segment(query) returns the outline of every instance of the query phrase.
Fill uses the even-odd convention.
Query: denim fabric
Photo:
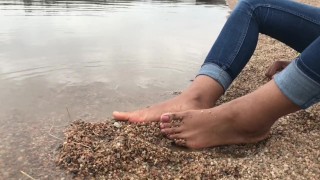
[[[299,57],[297,64],[298,67],[307,75],[311,78],[318,83],[320,83],[320,36],[304,50]]]
[[[319,102],[320,98],[320,84],[318,83],[308,76],[298,68],[297,64],[300,60],[298,59],[294,61],[290,63],[290,64],[286,69],[286,70],[281,72],[275,76],[275,81],[278,86],[283,93],[294,103],[298,105],[303,109],[308,107],[314,104],[315,103]]]
[[[228,74],[227,72],[226,72],[217,65],[213,63],[207,63],[203,65],[198,74],[199,75],[206,75],[210,77],[215,79],[219,79],[219,81],[218,81],[223,88],[226,89],[228,88],[228,85],[232,83],[232,79]]]
[[[301,55],[297,61],[297,68],[304,74],[314,81],[319,83],[320,79],[320,47],[319,43],[320,29],[320,8],[314,7],[288,0],[240,0],[240,1],[230,16],[216,41],[212,47],[199,73],[200,74],[209,76],[218,81],[226,90],[244,67],[251,57],[256,47],[259,33],[263,33],[284,43],[301,53]],[[214,64],[220,67],[217,72],[205,73],[211,71],[217,71],[217,67],[209,69],[214,66],[207,64]],[[228,77],[221,77],[226,73],[230,76]],[[231,81],[224,81],[230,77]],[[286,91],[282,90],[286,96]],[[225,73],[221,73],[222,69]],[[219,76],[214,75],[219,73]]]

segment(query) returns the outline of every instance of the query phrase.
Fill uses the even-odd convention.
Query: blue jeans
[[[301,53],[291,64],[275,77],[275,82],[285,96],[289,98],[294,103],[298,105],[302,108],[306,108],[320,101],[320,8],[318,8],[302,4],[289,0],[241,0],[238,4],[227,21],[219,36],[210,51],[206,59],[199,72],[199,75],[206,75],[214,79],[222,85],[225,91],[247,63],[252,55],[256,47],[259,33],[263,33],[284,43]]]

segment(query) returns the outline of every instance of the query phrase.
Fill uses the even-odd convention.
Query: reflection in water
[[[25,6],[31,6],[33,1],[31,0],[23,0],[24,7]]]
[[[225,4],[225,1],[223,0],[88,0],[80,0],[72,2],[66,2],[66,0],[23,0],[23,3],[26,5],[31,5],[34,3],[39,3],[39,2],[43,4],[49,4],[68,3],[76,3],[95,4],[99,4],[104,5],[112,3],[122,3],[126,2],[128,3],[133,2],[133,3],[137,1],[143,2],[147,2],[170,3],[180,3],[199,4]]]
[[[225,5],[226,3],[226,1],[224,0],[196,0],[196,5],[202,4],[206,4],[221,5]]]
[[[163,0],[104,0],[92,0],[88,1],[82,0],[73,1],[59,0],[29,0],[15,1],[5,0],[0,2],[0,6],[0,10],[7,10],[11,8],[17,10],[19,9],[18,5],[24,5],[24,11],[30,15],[38,15],[31,12],[36,11],[42,11],[46,12],[46,15],[55,15],[60,14],[63,9],[68,13],[67,9],[75,9],[79,10],[92,12],[101,11],[106,11],[115,8],[117,9],[122,8],[127,8],[133,5],[136,5],[142,3],[147,3],[167,5],[178,4],[183,5],[181,4],[188,5],[226,5],[225,0]],[[92,13],[91,15],[96,15],[96,13]],[[1,5],[6,5],[2,7]],[[3,7],[6,9],[1,9]]]
[[[55,179],[66,176],[54,168],[52,161],[53,153],[56,145],[60,143],[59,139],[53,138],[48,132],[62,139],[64,126],[70,121],[66,108],[70,111],[72,119],[81,119],[89,121],[97,120],[101,121],[110,116],[112,110],[130,110],[145,106],[172,96],[172,91],[178,91],[187,86],[194,77],[212,44],[226,20],[228,9],[223,0],[185,0],[177,1],[126,0],[118,1],[100,0],[80,1],[66,0],[62,1],[54,0],[1,0],[0,5],[0,134],[1,139],[0,148],[0,174],[2,179],[23,179],[20,170],[28,173],[37,179]]]

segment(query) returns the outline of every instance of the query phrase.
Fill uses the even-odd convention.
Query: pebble
[[[302,110],[279,119],[272,129],[268,139],[260,143],[244,145],[223,146],[196,151],[180,149],[172,145],[173,141],[166,139],[159,131],[159,124],[155,123],[142,126],[131,124],[115,122],[94,123],[76,122],[66,132],[66,141],[58,154],[57,166],[69,172],[76,172],[75,176],[79,179],[89,176],[88,179],[208,179],[319,179],[320,170],[319,165],[319,106],[318,111],[306,112]],[[293,50],[268,37],[261,34],[256,52],[244,70],[238,77],[217,104],[221,104],[251,92],[268,81],[261,75],[274,60],[281,59],[291,59],[297,55]],[[80,163],[76,160],[83,155],[90,157],[86,163],[93,167],[90,171],[86,168],[79,169]],[[142,165],[146,163],[153,173],[146,172]],[[116,146],[122,136],[121,146]],[[74,142],[82,143],[87,146],[80,146]],[[318,0],[308,2],[316,2],[320,4]],[[91,134],[93,130],[97,134]],[[152,176],[157,173],[157,177]]]
[[[123,126],[118,122],[114,122],[113,125],[118,128],[121,128]]]
[[[266,179],[273,178],[289,177],[292,179],[297,179],[300,172],[307,173],[310,180],[320,171],[316,168],[308,169],[310,171],[301,171],[303,163],[313,163],[313,160],[317,161],[318,158],[307,158],[308,160],[301,161],[293,154],[286,152],[291,149],[302,154],[301,148],[306,149],[302,146],[296,146],[296,148],[283,148],[288,145],[295,146],[289,142],[277,145],[282,139],[276,138],[268,140],[270,145],[267,146],[262,143],[238,146],[227,146],[214,148],[210,150],[194,151],[187,151],[174,149],[170,149],[172,141],[163,137],[159,130],[159,124],[155,123],[148,125],[138,125],[126,123],[120,123],[121,129],[114,127],[118,123],[110,122],[93,123],[77,121],[66,130],[66,140],[59,151],[57,161],[58,166],[70,172],[76,178],[83,179],[83,177],[89,177],[86,179],[105,179],[102,177],[108,177],[108,179],[155,179],[155,176],[160,179],[172,179],[176,178],[183,179]],[[278,156],[265,153],[268,149],[274,152],[283,151],[284,156]],[[297,119],[291,120],[296,122],[301,117],[297,115]],[[290,176],[285,172],[291,172]],[[86,146],[79,146],[79,144]]]

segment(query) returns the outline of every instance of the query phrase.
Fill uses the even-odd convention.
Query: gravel
[[[195,151],[179,147],[159,133],[159,123],[143,124],[133,124],[108,120],[97,123],[92,123],[80,121],[73,122],[66,130],[64,143],[57,148],[56,163],[59,167],[66,170],[76,178],[121,179],[319,179],[320,173],[320,127],[319,105],[280,118],[273,127],[269,138],[256,144],[224,146]],[[281,43],[263,35],[259,39],[259,43],[254,55],[249,63],[231,87],[218,103],[226,102],[253,91],[260,86],[268,81],[263,75],[269,65],[276,60],[292,60],[299,54]],[[320,2],[312,0],[304,0],[302,1],[320,7]],[[232,0],[227,3],[232,4]]]

